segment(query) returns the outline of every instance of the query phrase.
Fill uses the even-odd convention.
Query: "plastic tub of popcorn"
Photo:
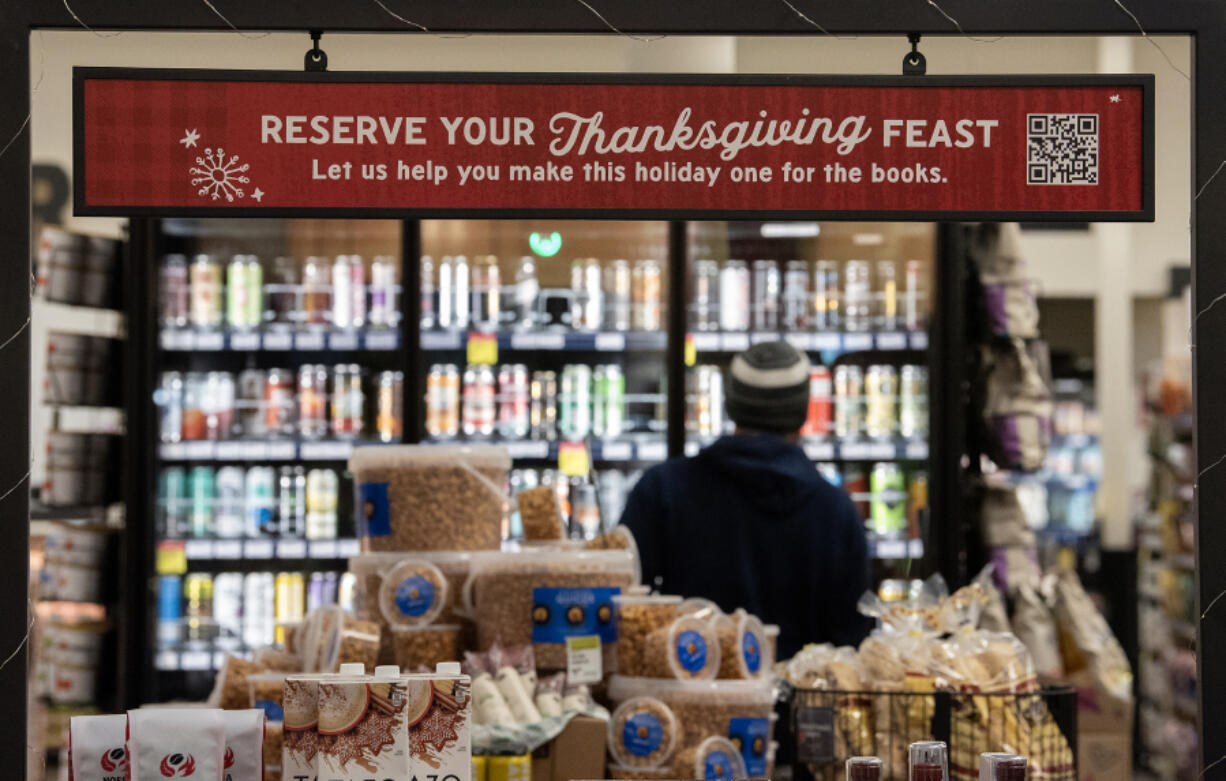
[[[677,617],[677,609],[682,600],[680,596],[627,593],[613,597],[617,615],[618,637],[618,674],[630,676],[647,676],[652,674],[653,666],[649,657],[648,637],[654,632],[670,625]]]
[[[646,637],[642,659],[644,671],[651,677],[670,677],[678,679],[694,680],[715,678],[720,668],[721,652],[717,634],[711,624],[693,615],[682,615],[665,625],[652,630]]]
[[[411,673],[423,667],[433,671],[440,662],[454,661],[460,658],[462,645],[461,640],[463,628],[458,624],[435,624],[426,626],[393,627],[391,631],[394,663],[405,673]]]
[[[721,651],[718,679],[752,679],[765,677],[772,674],[773,661],[764,624],[756,617],[743,611],[729,616],[721,616],[714,624]]]
[[[353,472],[358,500],[358,531],[364,551],[452,550],[496,550],[500,548],[502,511],[507,498],[505,488],[511,461],[505,447],[485,445],[467,446],[415,446],[355,447],[347,466]]]
[[[699,779],[706,781],[740,781],[748,777],[745,768],[745,763],[739,747],[726,736],[713,735],[694,745],[678,751],[673,763],[674,778]]]
[[[678,731],[677,720],[669,706],[657,699],[646,694],[626,699],[616,708],[608,724],[608,742],[610,753],[619,765],[629,768],[640,769],[669,768],[677,743]]]

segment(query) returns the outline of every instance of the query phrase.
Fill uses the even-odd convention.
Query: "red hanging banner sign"
[[[444,216],[828,217],[894,219],[1152,220],[1153,76],[963,77],[627,77],[465,74],[343,74],[75,69],[76,214],[83,215],[195,214],[200,215]]]

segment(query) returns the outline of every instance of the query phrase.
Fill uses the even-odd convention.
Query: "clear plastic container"
[[[744,761],[737,746],[729,738],[719,735],[712,735],[697,745],[679,752],[673,767],[678,778],[699,779],[706,781],[739,781],[748,777]]]
[[[696,614],[707,618],[722,615],[722,612],[716,603],[711,600],[699,597],[692,597],[683,600],[678,609],[678,613],[682,615]]]
[[[359,505],[358,530],[364,551],[453,550],[496,550],[500,547],[502,511],[506,500],[505,488],[511,460],[505,447],[482,445],[474,446],[382,446],[354,448],[347,467],[353,473]]]
[[[717,633],[710,623],[694,615],[682,615],[667,625],[651,632],[646,639],[644,658],[647,672],[656,677],[670,677],[686,680],[702,680],[715,678],[720,668],[720,647]]]
[[[316,671],[327,673],[336,672],[343,664],[360,663],[370,671],[377,665],[380,645],[380,631],[376,622],[357,619],[348,615],[338,606],[331,606],[320,611],[322,617],[318,638]]]
[[[649,678],[633,678],[617,675],[609,679],[608,694],[613,703],[622,703],[643,696],[654,697],[668,706],[677,720],[680,734],[678,746],[695,746],[711,735],[729,735],[735,718],[739,725],[749,721],[766,730],[768,739],[772,729],[776,691],[774,685],[765,680],[712,680],[704,681]]]
[[[396,664],[407,673],[411,673],[424,666],[433,670],[438,664],[459,659],[461,655],[461,637],[464,629],[458,624],[435,624],[425,626],[395,627],[391,628],[391,642],[392,654]]]
[[[646,676],[651,674],[653,667],[649,658],[648,635],[670,625],[677,617],[677,609],[683,599],[679,596],[651,595],[630,593],[613,597],[617,615],[618,637],[618,674],[630,676]]]
[[[487,650],[495,641],[511,647],[533,643],[537,669],[549,670],[565,669],[567,665],[565,635],[601,635],[604,669],[613,669],[616,662],[616,637],[612,597],[623,589],[636,584],[634,577],[636,560],[628,550],[570,551],[553,549],[507,553],[475,562],[464,588],[463,605],[476,622],[478,647]]]
[[[671,709],[660,700],[650,696],[637,696],[622,702],[614,712],[608,726],[608,742],[612,756],[623,766],[637,769],[648,768],[667,768],[675,750],[678,732],[677,720]]]
[[[634,582],[638,584],[641,580],[641,561],[638,546],[633,534],[627,526],[620,524],[609,532],[587,541],[584,546],[587,550],[626,550],[632,554],[634,561]]]
[[[378,593],[379,612],[392,627],[424,626],[432,623],[439,616],[447,602],[449,584],[440,570],[428,561],[408,559],[400,562],[384,572]]]
[[[720,666],[717,678],[725,679],[753,679],[772,675],[773,660],[765,627],[758,618],[748,613],[739,612],[731,616],[723,616],[715,622],[720,648]]]

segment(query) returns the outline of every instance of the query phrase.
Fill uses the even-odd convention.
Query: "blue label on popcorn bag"
[[[532,618],[533,624],[532,639],[533,643],[564,643],[568,637],[598,635],[602,644],[614,643],[617,639],[615,612],[612,598],[622,591],[617,587],[571,588],[559,587],[539,587],[533,589],[533,601]]]

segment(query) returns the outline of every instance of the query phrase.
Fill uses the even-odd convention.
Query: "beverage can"
[[[810,394],[807,416],[801,432],[805,437],[828,437],[831,430],[833,399],[833,386],[831,374],[827,367],[820,365],[811,367],[809,375],[809,388]]]
[[[585,295],[585,300],[581,328],[589,330],[599,330],[603,324],[605,305],[605,300],[602,282],[602,268],[597,258],[588,258],[583,264],[583,287]]]
[[[556,372],[544,370],[533,372],[530,390],[530,406],[529,413],[531,437],[535,440],[551,441],[557,438],[557,411],[558,382]]]
[[[348,329],[352,327],[353,318],[352,305],[353,301],[351,272],[348,256],[341,255],[336,257],[335,262],[330,266],[331,288],[331,323],[334,328],[341,329]]]
[[[157,401],[160,419],[160,441],[167,443],[179,442],[183,437],[184,392],[184,384],[183,375],[178,372],[164,372],[162,376]]]
[[[293,257],[279,256],[273,259],[269,272],[268,283],[264,286],[267,297],[267,308],[264,318],[266,323],[276,329],[283,330],[294,327],[301,319],[299,296],[300,290],[298,269],[296,261]]]
[[[275,639],[275,620],[274,616],[275,584],[273,572],[253,572],[246,575],[243,582],[243,637],[245,645],[252,649],[272,644]]]
[[[878,290],[879,306],[879,327],[885,331],[897,330],[900,324],[899,297],[895,263],[891,260],[878,260],[876,267],[876,278]]]
[[[915,331],[923,328],[923,294],[921,290],[922,270],[922,263],[918,260],[908,260],[905,265],[905,272],[903,296],[903,315],[904,327],[909,331]]]
[[[249,330],[259,327],[263,318],[263,273],[258,258],[252,255],[234,255],[227,268],[226,289],[226,303],[227,321],[231,328],[242,330]]]
[[[531,781],[531,755],[499,755],[489,756],[486,761],[486,781]]]
[[[190,642],[207,642],[212,640],[214,627],[212,615],[213,601],[213,579],[210,574],[194,572],[186,575],[183,580],[184,598],[184,639]]]
[[[399,442],[402,437],[402,423],[403,373],[399,371],[382,371],[377,376],[377,393],[375,411],[374,429],[378,440],[385,443]]]
[[[350,439],[360,436],[362,429],[362,412],[364,405],[364,395],[361,383],[361,368],[355,364],[334,366],[331,375],[332,386],[330,396],[331,433],[334,437]]]
[[[221,265],[214,257],[204,254],[195,256],[190,269],[190,322],[195,329],[210,330],[219,328],[222,324],[223,302],[223,289]]]
[[[898,372],[892,365],[874,365],[869,367],[866,383],[866,412],[865,416],[866,432],[870,438],[878,440],[892,439],[898,431]]]
[[[188,491],[190,498],[190,508],[188,518],[189,534],[195,538],[204,538],[213,536],[215,519],[214,508],[216,494],[215,473],[212,467],[204,466],[193,466],[188,477]]]
[[[463,402],[462,427],[466,437],[487,437],[493,434],[496,421],[496,392],[493,372],[488,365],[469,364],[465,371],[463,387]]]
[[[432,256],[426,255],[421,257],[419,262],[421,315],[420,326],[422,331],[433,330],[438,324],[438,319],[436,307],[436,300],[437,293],[434,280],[434,262]],[[372,309],[371,313],[372,325],[376,325],[376,312],[382,308],[378,300],[376,268],[380,258],[376,258],[372,268]]]
[[[294,413],[295,409],[294,386],[295,379],[290,369],[273,368],[268,370],[265,376],[264,399],[263,411],[268,434],[275,437],[292,436],[294,429]]]
[[[316,440],[325,436],[329,429],[327,416],[328,400],[328,371],[325,366],[306,364],[299,368],[297,381],[298,433],[305,440]]]
[[[531,430],[529,413],[530,399],[530,381],[527,367],[522,364],[501,365],[498,375],[498,434],[505,439],[522,439],[528,436]]]
[[[233,433],[236,390],[233,376],[227,372],[208,372],[206,376],[201,405],[205,416],[205,438],[213,441],[230,439]]]
[[[287,537],[300,536],[291,532],[296,522],[297,501],[294,468],[289,466],[282,466],[277,471],[276,510],[276,526],[281,537]]]
[[[753,265],[753,286],[752,321],[753,329],[759,331],[777,331],[779,327],[779,311],[781,292],[781,278],[778,264],[773,260],[754,260]]]
[[[844,440],[854,440],[863,435],[865,427],[865,386],[863,370],[857,365],[838,365],[834,373],[835,387],[834,403],[835,421],[835,433],[838,438]]]
[[[213,617],[217,633],[216,643],[219,648],[235,650],[242,644],[243,583],[243,573],[227,572],[215,575],[213,581]]]
[[[362,256],[356,255],[349,255],[347,261],[349,276],[350,310],[350,320],[347,327],[352,328],[361,328],[367,323],[367,291],[365,271],[365,267]]]
[[[635,262],[632,273],[632,304],[631,311],[632,319],[631,326],[633,330],[648,331],[659,331],[662,326],[662,282],[660,265],[655,259],[642,259]]]
[[[172,647],[180,642],[182,633],[183,601],[184,589],[181,576],[177,575],[158,575],[157,600],[157,620],[156,634],[158,645],[164,647]]]
[[[872,303],[869,262],[864,260],[848,260],[844,270],[843,323],[847,331],[865,331],[871,329],[871,307]]]
[[[838,262],[833,260],[818,260],[815,267],[814,277],[813,312],[813,326],[818,332],[840,329],[841,323]]]
[[[163,539],[179,539],[190,534],[191,527],[188,519],[191,506],[189,496],[187,471],[184,467],[173,466],[162,469],[158,484],[158,509],[160,516],[158,525]]]
[[[928,367],[915,365],[904,365],[900,372],[899,397],[899,434],[907,440],[919,440],[927,438],[929,430]]]
[[[719,274],[718,262],[711,259],[701,259],[694,262],[693,326],[694,331],[714,331],[719,329],[719,300],[718,296]]]
[[[473,327],[479,330],[489,332],[497,330],[500,316],[500,293],[501,289],[500,272],[495,255],[473,258],[470,275],[471,283],[471,319]]]
[[[306,609],[308,612],[313,611],[326,604],[324,597],[325,584],[324,577],[325,573],[316,572],[311,574],[307,584],[306,597]]]
[[[856,463],[849,463],[844,466],[842,474],[842,486],[851,498],[861,519],[868,520],[870,507],[869,476],[868,472],[863,465]]]
[[[453,310],[454,314],[454,327],[461,330],[467,329],[471,323],[470,310],[470,269],[468,259],[463,255],[459,255],[454,258],[453,276],[454,294]]]
[[[615,364],[595,367],[593,387],[593,432],[596,436],[609,437],[617,437],[623,433],[625,417],[625,378],[619,366]]]
[[[781,319],[783,330],[790,332],[802,332],[808,330],[810,309],[809,294],[809,265],[807,260],[789,260],[785,268],[783,282]]]
[[[719,301],[720,328],[725,331],[746,331],[750,325],[750,275],[747,265],[743,260],[729,259],[724,264],[720,272]]]
[[[276,476],[273,466],[254,466],[247,469],[244,486],[245,530],[247,537],[252,538],[275,536],[277,530],[275,521],[274,504]]]
[[[923,470],[915,470],[908,475],[907,488],[907,539],[920,539],[923,531],[927,527],[928,513],[928,479],[927,472]]]
[[[482,755],[473,755],[472,760],[472,768],[471,781],[487,781],[488,777],[487,764],[487,758]]]
[[[332,469],[311,469],[306,476],[306,539],[335,539],[337,535],[337,512],[339,500],[339,479]]]
[[[263,401],[267,379],[264,371],[257,369],[246,369],[239,375],[238,386],[238,397],[236,401],[236,414],[238,421],[238,430],[241,436],[248,439],[259,439],[267,436],[268,430]]]
[[[454,309],[455,305],[454,278],[455,271],[453,257],[444,255],[438,267],[437,308],[437,315],[438,327],[442,329],[449,329],[455,327]]]
[[[906,502],[907,494],[904,474],[898,464],[889,462],[882,462],[874,465],[871,475],[870,528],[875,534],[892,536],[902,534],[906,529]]]
[[[515,274],[513,300],[512,327],[529,328],[535,324],[536,315],[535,311],[540,290],[535,261],[532,256],[522,256]]]
[[[191,372],[186,375],[183,385],[183,400],[181,438],[185,441],[205,440],[207,432],[203,402],[205,387],[205,373]]]
[[[569,440],[578,440],[586,437],[591,433],[592,423],[591,382],[592,372],[590,367],[580,364],[571,364],[564,367],[559,388],[559,430],[562,437]]]
[[[326,326],[332,317],[332,303],[331,266],[325,258],[311,256],[305,260],[302,271],[302,324],[317,329]]]
[[[614,331],[622,332],[630,330],[631,324],[632,273],[630,263],[624,259],[614,259],[606,267],[605,291],[607,311],[605,321],[605,328]]]
[[[164,328],[185,328],[188,323],[190,307],[189,300],[189,278],[187,258],[179,253],[165,256],[159,270],[160,325]]]
[[[220,538],[240,538],[244,535],[245,499],[245,477],[243,468],[231,465],[219,468],[216,474],[216,491],[217,495],[215,529],[216,536]]]

